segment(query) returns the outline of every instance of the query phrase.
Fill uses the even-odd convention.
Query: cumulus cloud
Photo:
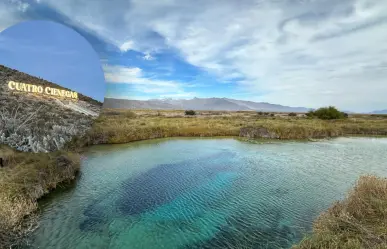
[[[187,62],[218,77],[222,81],[232,82],[239,92],[248,92],[247,99],[283,104],[313,107],[332,104],[345,109],[364,111],[387,106],[387,85],[385,81],[387,74],[386,66],[387,60],[387,2],[383,0],[281,0],[226,0],[216,1],[162,0],[158,1],[144,0],[118,0],[114,2],[79,0],[58,1],[54,0],[41,0],[108,42],[125,52],[130,49],[145,53],[149,51],[173,50]],[[254,92],[258,97],[254,98]]]
[[[134,44],[133,41],[129,41],[125,42],[119,47],[122,52],[126,52],[134,48]]]
[[[154,60],[155,58],[148,52],[146,52],[142,58],[145,60]]]
[[[153,78],[144,74],[143,70],[137,67],[129,67],[113,65],[106,65],[103,67],[105,74],[105,79],[107,83],[123,84],[127,84],[131,85],[134,91],[143,93],[148,94],[159,94],[159,97],[174,96],[178,97],[187,96],[191,96],[195,93],[191,92],[184,92],[184,83],[173,81],[153,79]]]
[[[0,32],[9,27],[23,20],[22,14],[29,8],[29,4],[21,1],[19,0],[8,0],[0,2]]]

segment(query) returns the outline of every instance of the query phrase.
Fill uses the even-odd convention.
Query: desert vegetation
[[[79,167],[79,156],[76,152],[89,145],[123,143],[156,138],[173,137],[196,137],[235,136],[247,138],[286,139],[304,139],[325,138],[352,135],[387,135],[387,119],[382,115],[351,115],[334,119],[322,119],[317,116],[307,117],[302,114],[292,115],[288,113],[262,113],[243,111],[238,112],[204,111],[196,112],[193,116],[183,111],[105,109],[89,130],[84,129],[84,133],[73,133],[59,132],[60,135],[69,134],[61,151],[46,153],[20,153],[8,147],[2,147],[0,158],[4,158],[5,167],[0,169],[0,219],[0,245],[13,245],[33,229],[38,199],[58,184],[73,179]],[[382,198],[382,188],[387,180],[371,177],[361,178],[354,193],[325,213],[317,220],[313,235],[302,241],[297,248],[367,248],[368,244],[382,249],[384,244],[377,242],[386,238],[381,227],[370,227],[377,214],[378,218],[386,208],[386,200]],[[57,119],[56,112],[42,111],[49,105],[26,106],[16,106],[3,109],[8,117],[15,117],[8,134],[22,131],[40,136],[49,134],[57,126],[49,121]],[[347,210],[348,206],[358,205],[359,210],[363,210],[364,217],[354,216],[355,208]],[[34,113],[41,111],[41,115],[48,115],[44,120],[34,119]],[[23,123],[31,124],[39,130],[30,130],[23,127]],[[378,199],[365,199],[368,192],[376,194]],[[29,115],[18,116],[23,108],[28,110]],[[45,138],[54,143],[52,149],[58,149],[53,139]],[[364,198],[356,202],[357,194],[361,194]],[[363,219],[360,227],[355,219]],[[62,110],[61,115],[73,115]],[[83,122],[82,117],[78,117],[76,122]],[[67,118],[60,118],[61,122],[66,122]],[[84,122],[85,128],[92,123]],[[40,126],[41,131],[46,130],[45,134],[39,133]],[[8,127],[4,121],[1,127]],[[364,211],[369,206],[369,212]],[[345,215],[350,215],[347,221]],[[338,223],[323,223],[329,221]],[[344,231],[341,236],[338,231]],[[354,230],[356,226],[361,230]],[[344,245],[348,247],[335,246]]]
[[[8,90],[7,83],[10,80],[16,80],[28,83],[59,87],[58,85],[45,81],[11,69],[4,67],[0,65],[0,144],[5,144],[20,151],[29,152],[49,152],[62,149],[67,142],[71,140],[73,136],[82,136],[92,125],[94,118],[64,107],[59,100],[44,96],[34,96],[24,93],[13,93]],[[88,97],[79,95],[81,100],[77,104],[85,106],[98,113],[101,105],[98,101],[92,100]]]
[[[185,113],[185,115],[189,115],[192,116],[196,115],[196,112],[193,110],[186,110]]]
[[[5,100],[0,100],[1,105],[0,114],[0,144],[6,144],[20,151],[29,152],[48,152],[62,149],[65,143],[71,140],[73,136],[82,136],[92,125],[93,120],[92,118],[73,111],[61,108],[52,104],[36,101],[26,101],[21,98],[21,101],[16,104],[8,98]]]
[[[106,109],[95,122],[92,129],[82,138],[75,139],[67,145],[74,148],[95,144],[125,143],[129,142],[156,138],[173,137],[200,137],[223,136],[237,136],[253,138],[265,138],[265,134],[270,133],[272,138],[281,139],[308,139],[323,138],[352,135],[387,135],[387,119],[379,118],[368,115],[356,115],[341,119],[325,120],[300,116],[290,116],[286,113],[278,113],[274,116],[257,115],[256,112],[219,112],[203,111],[193,116],[187,116],[184,111],[121,110],[117,109],[112,110]],[[249,131],[256,130],[261,132],[245,133],[243,128],[250,128]]]
[[[325,212],[315,221],[312,234],[304,239],[299,245],[293,247],[293,249],[329,249],[333,248],[350,249],[360,249],[364,248],[375,249],[387,248],[387,179],[374,176],[363,176],[358,181],[355,187],[344,200],[337,202]]]
[[[27,153],[19,152],[7,146],[0,145],[0,157],[3,158],[4,167],[0,169],[0,248],[10,248],[14,245],[20,244],[27,234],[33,230],[37,224],[35,219],[37,212],[37,200],[62,183],[74,179],[76,172],[78,172],[80,164],[79,159],[79,155],[69,152],[39,153]]]
[[[79,168],[79,154],[63,151],[64,145],[76,137],[81,137],[91,128],[94,118],[68,108],[63,107],[63,102],[46,96],[40,96],[23,93],[11,93],[7,87],[7,82],[11,80],[53,87],[62,88],[57,85],[2,66],[0,64],[0,158],[2,162],[0,173],[0,248],[8,248],[20,243],[27,233],[33,230],[36,224],[34,220],[37,208],[37,200],[61,183],[74,179],[75,175]],[[83,95],[79,95],[78,106],[86,107],[98,113],[102,104]]]
[[[348,118],[348,114],[340,111],[336,108],[332,106],[328,106],[330,107],[326,107],[320,108],[314,111],[309,111],[307,114],[308,117],[313,118],[318,118],[324,120],[328,120],[341,119]]]

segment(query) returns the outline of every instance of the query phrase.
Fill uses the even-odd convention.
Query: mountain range
[[[121,99],[109,98],[105,98],[103,108],[132,109],[145,109],[168,110],[197,110],[220,111],[251,111],[274,112],[289,112],[304,113],[315,109],[304,107],[294,107],[286,106],[264,102],[259,102],[239,100],[228,98],[198,98],[196,97],[191,99],[160,99],[138,100]],[[370,112],[364,114],[387,114],[387,109]],[[344,112],[353,114],[356,112],[344,110]]]
[[[258,102],[239,100],[227,98],[195,98],[191,99],[161,99],[139,100],[118,99],[110,98],[105,98],[103,107],[106,108],[133,109],[152,109],[175,110],[197,110],[220,111],[252,111],[275,112],[308,112],[312,108],[298,107],[293,107],[285,106],[263,102]]]
[[[387,109],[383,110],[379,110],[371,112],[370,114],[387,114]]]

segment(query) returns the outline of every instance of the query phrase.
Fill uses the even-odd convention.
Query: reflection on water
[[[341,138],[335,140],[311,143],[292,142],[265,144],[254,144],[233,139],[169,139],[141,142],[125,145],[96,146],[89,149],[83,162],[81,176],[75,186],[65,191],[58,191],[42,201],[41,225],[32,238],[34,248],[131,248],[135,249],[182,248],[288,248],[303,237],[306,232],[310,231],[312,222],[320,212],[329,207],[334,200],[342,198],[360,174],[371,173],[387,176],[386,163],[387,139],[355,138]]]

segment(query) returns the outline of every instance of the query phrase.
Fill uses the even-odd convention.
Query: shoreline
[[[314,142],[318,142],[326,140],[330,140],[342,138],[373,138],[380,139],[387,138],[387,135],[373,135],[353,134],[344,135],[335,137],[314,138],[294,139],[250,139],[245,137],[233,136],[182,136],[162,137],[137,140],[126,142],[107,143],[91,144],[81,148],[83,149],[77,152],[81,153],[91,147],[96,146],[122,145],[130,144],[134,143],[143,142],[151,142],[155,140],[165,140],[172,139],[170,140],[179,139],[185,140],[206,139],[234,139],[239,140],[245,142],[249,142],[263,144],[285,143],[290,142],[305,142],[305,143],[309,142],[313,143]]]
[[[156,137],[133,140],[125,142],[124,141],[112,142],[104,142],[98,143],[88,144],[79,148],[81,152],[90,147],[95,146],[99,146],[104,145],[102,146],[115,145],[121,145],[139,142],[151,141],[161,139],[227,139],[231,138],[244,141],[258,141],[263,143],[284,142],[317,142],[323,140],[329,140],[339,138],[387,138],[387,135],[360,134],[345,134],[338,136],[334,136],[318,137],[316,138],[310,137],[291,139],[285,138],[287,139],[265,138],[252,138],[252,139],[235,135],[227,135],[215,136],[217,135],[209,136],[174,136]],[[76,151],[79,152],[79,150]]]
[[[353,207],[351,200],[356,199],[363,198],[362,201],[369,196],[375,198],[376,202],[383,201],[384,195],[380,195],[381,191],[387,191],[387,178],[383,178],[367,175],[358,177],[357,183],[346,193],[345,198],[332,204],[327,210],[320,213],[313,223],[313,230],[309,231],[299,243],[293,245],[292,249],[297,249],[318,248],[319,243],[330,243],[338,248],[343,248],[338,245],[328,240],[321,241],[323,237],[327,234],[332,237],[336,236],[342,239],[340,243],[347,243],[342,240],[345,240],[339,236],[347,236],[350,241],[352,234],[346,230],[345,231],[331,231],[329,225],[332,221],[345,225],[345,222],[335,216],[339,209],[344,211]],[[355,217],[356,226],[360,227],[363,226],[363,218]],[[208,137],[201,138],[193,137],[185,137],[185,139],[213,139]],[[322,232],[317,228],[315,228],[321,226],[327,226],[326,231]],[[217,137],[223,139],[237,139],[240,137],[230,137]],[[168,138],[158,138],[160,139],[143,140],[144,142],[148,141],[170,139]],[[290,142],[289,139],[285,141],[281,140],[274,140],[279,143]],[[362,242],[354,240],[354,241],[348,243],[356,243],[360,245]],[[364,206],[359,208],[363,213],[375,211],[371,211],[361,210]],[[274,141],[271,139],[267,139],[263,143],[267,142],[270,143]],[[308,141],[293,140],[292,142],[306,142]],[[360,138],[373,138],[375,137],[362,136]],[[364,191],[368,191],[367,196],[364,196]],[[177,137],[171,139],[179,139],[183,137]],[[336,138],[328,138],[328,140],[334,139]],[[382,139],[386,137],[377,137]],[[365,202],[370,201],[367,198]],[[361,247],[352,247],[355,248],[363,248]],[[372,206],[372,210],[376,209]],[[366,242],[370,244],[374,242]],[[339,138],[346,138],[344,137],[336,137]],[[375,197],[375,190],[377,192]],[[368,208],[370,206],[364,205]],[[330,246],[325,248],[331,248]]]
[[[28,235],[35,230],[38,224],[37,220],[38,216],[38,201],[62,184],[73,181],[76,177],[80,169],[80,158],[78,153],[60,151],[51,153],[33,153],[19,152],[5,146],[0,146],[1,155],[6,159],[6,166],[0,170],[0,187],[2,190],[0,193],[0,248],[12,248],[24,243]]]
[[[169,118],[170,112],[157,112],[153,115],[151,111],[140,114],[130,111],[118,111],[112,116],[102,113],[94,124],[92,129],[82,137],[77,137],[67,144],[63,151],[54,153],[42,154],[41,158],[32,153],[13,152],[14,154],[28,162],[18,166],[15,171],[15,180],[24,179],[26,165],[30,164],[44,172],[54,168],[56,172],[51,175],[50,183],[44,181],[40,187],[41,191],[37,195],[35,188],[31,188],[36,182],[33,177],[27,181],[26,192],[20,191],[16,204],[14,194],[8,193],[14,200],[9,202],[11,206],[5,207],[18,214],[18,218],[7,224],[8,230],[15,231],[16,238],[10,240],[13,244],[18,235],[29,232],[30,227],[23,223],[27,218],[35,216],[38,207],[37,201],[44,197],[62,183],[74,181],[80,166],[80,154],[92,146],[97,145],[103,146],[112,145],[121,145],[135,142],[150,141],[158,139],[226,139],[231,138],[247,142],[251,141],[259,144],[270,143],[299,142],[312,142],[324,140],[329,140],[342,137],[387,138],[387,119],[379,119],[368,117],[361,119],[357,118],[346,120],[326,121],[305,118],[269,117],[259,117],[252,113],[232,113],[228,116],[207,116],[185,117],[180,112]],[[56,167],[57,163],[56,158],[60,155],[70,155],[74,156],[71,170]],[[0,230],[0,247],[7,246],[2,238],[6,232]],[[27,207],[23,209],[12,208],[12,205],[18,207],[23,205]],[[0,212],[5,202],[1,201]],[[3,167],[0,172],[5,172]],[[2,179],[0,176],[0,188]]]

